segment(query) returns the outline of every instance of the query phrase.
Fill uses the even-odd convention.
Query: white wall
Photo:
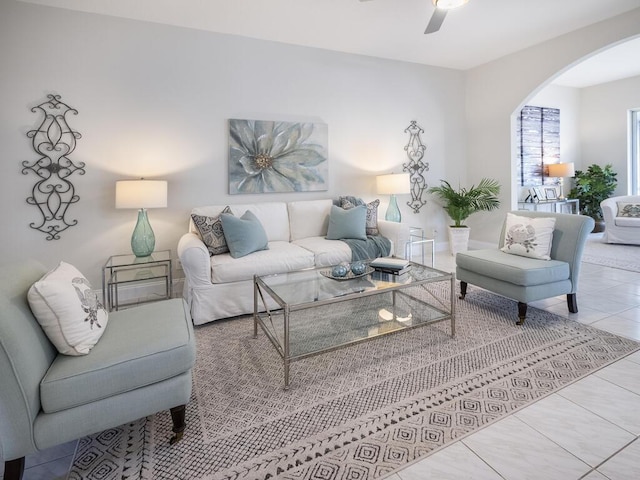
[[[549,85],[527,101],[527,104],[543,107],[560,109],[560,161],[563,163],[575,162],[577,166],[581,166],[581,150],[580,127],[581,108],[580,101],[580,89],[554,85]]]
[[[570,33],[478,67],[467,72],[467,83],[468,171],[470,182],[486,176],[498,179],[504,187],[503,202],[500,213],[504,214],[508,210],[515,207],[518,193],[513,187],[517,160],[512,148],[516,113],[541,89],[554,77],[569,67],[599,50],[616,43],[640,35],[640,7],[622,15]],[[503,215],[488,213],[471,216],[469,223],[472,228],[472,239],[482,242],[496,242]],[[580,152],[586,154],[584,145]]]
[[[429,186],[442,179],[467,184],[486,176],[497,178],[504,187],[502,212],[477,214],[470,219],[473,239],[495,243],[503,212],[514,206],[512,143],[513,115],[554,75],[598,49],[640,33],[640,9],[522,51],[464,73],[451,70],[273,43],[39,6],[8,0],[0,2],[0,89],[3,107],[0,119],[0,172],[3,234],[0,255],[3,261],[33,257],[53,266],[60,258],[75,264],[98,286],[101,266],[110,254],[129,252],[129,238],[135,222],[135,211],[114,209],[115,180],[142,176],[169,180],[169,208],[149,212],[159,248],[175,249],[192,206],[219,203],[310,199],[352,194],[374,199],[374,174],[400,170],[408,137],[403,131],[412,119],[424,127],[425,160],[431,164],[426,176]],[[227,195],[227,119],[244,118],[326,122],[329,128],[329,192],[249,196]],[[22,161],[35,158],[25,134],[40,120],[29,109],[45,99],[47,93],[57,93],[80,112],[70,124],[83,135],[72,158],[86,163],[86,175],[73,178],[81,201],[69,209],[68,217],[79,221],[56,241],[46,241],[44,235],[29,228],[28,223],[38,220],[38,212],[25,201],[36,179],[20,173]],[[442,242],[447,221],[443,210],[432,200],[415,216],[399,198],[407,222],[438,231]]]
[[[604,166],[610,163],[617,174],[618,183],[614,195],[625,195],[629,193],[628,158],[628,110],[640,108],[640,76],[581,89],[581,123],[580,127],[582,136],[582,169],[594,163]]]
[[[159,249],[174,248],[187,227],[189,209],[198,205],[326,198],[349,193],[375,199],[374,174],[400,171],[407,158],[404,149],[409,137],[404,131],[412,119],[425,129],[422,139],[427,146],[425,161],[431,164],[426,176],[431,186],[441,178],[456,179],[464,176],[465,157],[464,74],[457,71],[254,40],[3,0],[0,4],[0,49],[2,112],[0,118],[2,227],[1,262],[32,257],[52,266],[62,259],[74,264],[98,287],[101,267],[110,254],[127,253],[136,215],[135,211],[114,209],[115,180],[141,177],[166,179],[169,183],[169,208],[149,211]],[[329,192],[229,196],[227,185],[227,120],[231,118],[325,122],[329,131]],[[68,219],[77,219],[79,224],[62,233],[60,240],[46,241],[45,235],[28,227],[39,218],[36,208],[25,203],[36,178],[21,174],[21,161],[36,158],[25,134],[41,120],[29,109],[44,100],[49,93],[57,93],[80,113],[70,119],[71,126],[83,135],[71,159],[86,162],[86,175],[71,177],[81,201],[68,209]],[[432,201],[415,216],[405,204],[409,195],[398,198],[404,218],[412,224],[444,232],[444,214]],[[383,216],[388,198],[381,198]]]
[[[621,80],[584,88],[574,88],[549,85],[528,100],[529,104],[555,108],[559,108],[561,112],[561,162],[575,162],[576,169],[584,170],[590,165],[595,163],[603,166],[610,163],[618,174],[618,184],[614,195],[627,195],[629,190],[628,163],[628,110],[640,108],[640,76]]]

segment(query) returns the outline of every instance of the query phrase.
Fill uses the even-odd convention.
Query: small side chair
[[[173,444],[182,437],[185,427],[185,407],[190,397],[192,385],[191,371],[195,360],[195,342],[190,318],[183,299],[165,300],[111,313],[104,333],[88,355],[72,356],[59,354],[31,312],[27,299],[28,289],[48,271],[35,261],[0,266],[0,457],[5,463],[4,480],[18,480],[22,478],[26,455],[91,434],[121,425],[163,410],[170,410],[173,422]]]
[[[461,298],[465,298],[468,283],[477,286],[514,300],[518,302],[518,325],[524,324],[528,303],[539,300],[566,294],[568,309],[571,313],[578,313],[577,299],[578,279],[585,242],[594,225],[594,220],[588,216],[544,212],[522,211],[512,211],[515,215],[527,217],[556,217],[549,261],[506,253],[497,248],[459,252],[456,257],[456,276],[460,280]],[[504,245],[506,220],[499,239],[499,248]]]

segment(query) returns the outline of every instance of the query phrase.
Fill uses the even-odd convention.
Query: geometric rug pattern
[[[585,245],[582,261],[588,263],[637,272],[640,272],[640,245],[633,245],[611,244],[605,243],[603,239],[603,233],[592,233],[589,236]]]
[[[196,328],[197,355],[192,398],[187,408],[187,428],[182,441],[170,447],[171,421],[168,411],[80,440],[69,479],[182,479],[186,480],[243,479],[375,479],[384,477],[493,422],[639,349],[639,343],[530,307],[525,325],[516,326],[517,305],[512,301],[470,286],[466,299],[456,302],[456,336],[451,338],[449,322],[443,322],[387,336],[292,363],[290,390],[283,390],[283,362],[262,332],[254,340],[251,316],[215,322]]]

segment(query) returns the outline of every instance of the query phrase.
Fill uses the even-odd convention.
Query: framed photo
[[[533,203],[538,203],[540,200],[536,192],[536,190],[534,187],[530,187],[532,188],[529,188],[529,196],[527,197],[527,201],[531,201]]]
[[[557,198],[557,194],[556,189],[551,187],[552,188],[545,188],[545,193],[547,201],[548,200],[556,200]]]
[[[543,192],[542,193],[542,188],[538,187],[533,187],[533,189],[536,193],[536,197],[538,198],[538,202],[544,202],[547,198]]]

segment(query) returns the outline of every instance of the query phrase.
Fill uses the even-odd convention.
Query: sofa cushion
[[[215,255],[229,252],[229,251],[223,231],[220,215],[214,216],[213,217],[201,215],[192,214],[191,218],[197,229],[203,242],[207,247],[211,255]],[[231,213],[231,209],[228,205],[221,213]]]
[[[330,240],[320,237],[309,237],[294,241],[293,243],[313,253],[315,266],[318,267],[324,267],[336,265],[342,262],[351,262],[352,254],[350,247],[344,242],[340,240]]]
[[[47,336],[61,354],[76,356],[88,354],[102,336],[107,325],[108,315],[88,281],[74,266],[61,261],[55,268],[47,273],[32,285],[28,292],[27,297],[31,310]]]
[[[505,234],[504,245],[501,251],[511,254],[546,260],[550,260],[550,255],[554,228],[556,219],[552,217],[547,217],[531,218],[507,213],[505,229]]]
[[[168,379],[190,370],[195,360],[195,349],[190,316],[186,305],[182,299],[172,299],[139,306],[135,308],[111,312],[109,323],[101,340],[88,355],[81,357],[72,357],[60,355],[56,358],[40,383],[41,404],[44,412],[51,413],[86,404]]]
[[[640,217],[614,217],[614,225],[621,227],[631,227],[640,228]]]
[[[468,270],[487,277],[499,279],[506,282],[522,286],[540,285],[568,279],[570,274],[569,263],[556,260],[543,260],[508,254],[497,249],[487,249],[485,250],[474,250],[456,253],[456,267]]]
[[[269,242],[269,249],[256,252],[248,256],[233,259],[230,254],[217,255],[211,258],[211,279],[214,284],[251,280],[254,274],[263,275],[278,273],[313,267],[315,262],[313,253],[299,246],[286,242],[277,242]]]
[[[266,202],[261,203],[242,205],[230,205],[234,216],[241,217],[248,209],[258,218],[264,229],[269,242],[276,241],[289,241],[290,236],[289,221],[287,206],[286,202]]]
[[[288,210],[289,216],[291,241],[309,237],[327,236],[329,218],[332,202],[329,198],[324,200],[302,201],[292,202],[288,203]]]
[[[256,216],[249,209],[239,218],[227,213],[222,213],[221,216],[223,231],[230,254],[234,258],[239,258],[248,255],[257,251],[268,249],[268,242],[266,233],[262,225]]]
[[[262,203],[229,205],[231,212],[237,217],[241,217],[247,210],[251,210],[260,221],[267,235],[268,241],[289,241],[290,236],[287,206],[286,202],[264,202]],[[213,205],[193,208],[191,214],[210,216],[218,216],[227,205]],[[198,232],[192,220],[189,227],[189,232]]]
[[[327,234],[327,239],[332,240],[338,240],[348,238],[366,240],[366,206],[359,206],[346,210],[340,207],[333,205],[331,209]]]

